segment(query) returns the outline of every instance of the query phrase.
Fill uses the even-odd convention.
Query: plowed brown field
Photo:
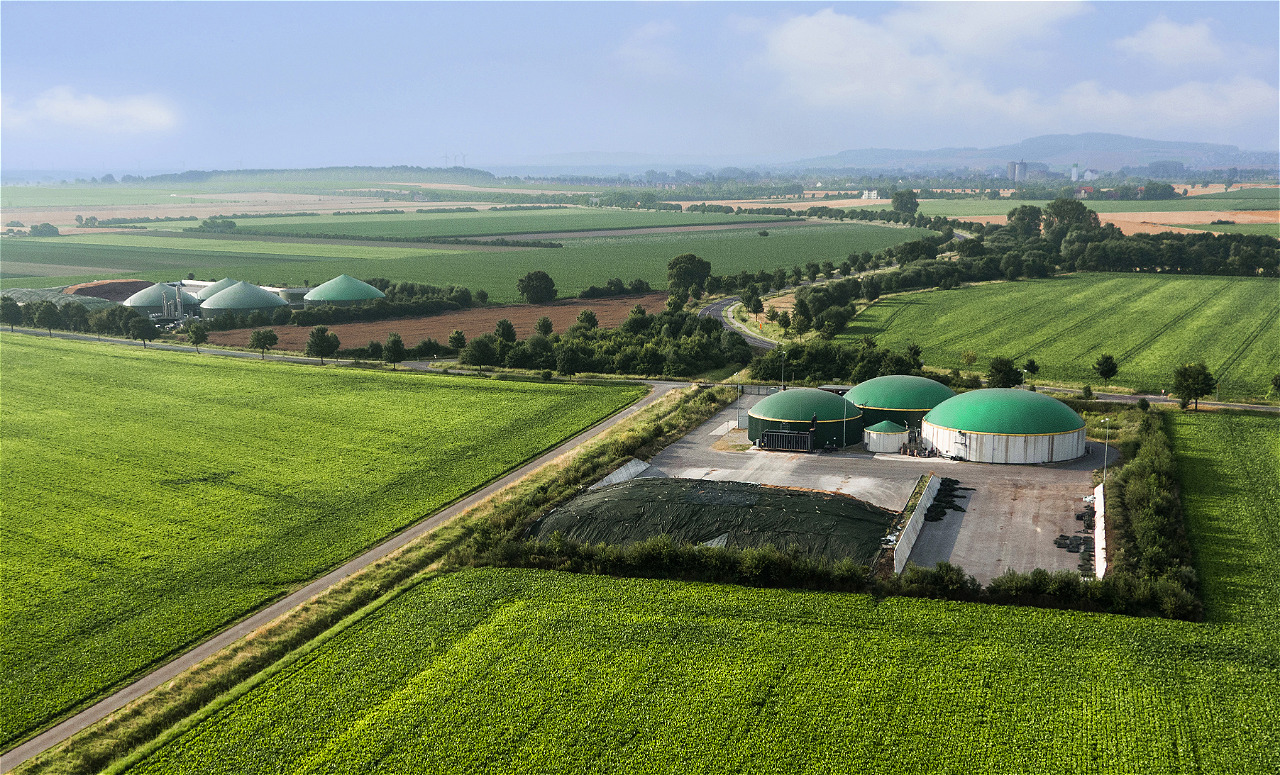
[[[664,308],[667,297],[663,292],[643,295],[589,300],[570,299],[548,305],[515,305],[462,310],[426,317],[331,325],[329,329],[338,336],[343,347],[361,347],[372,341],[384,342],[390,332],[397,332],[409,348],[428,337],[444,343],[454,330],[461,330],[468,339],[494,331],[498,320],[505,318],[512,322],[520,339],[533,334],[536,321],[543,316],[551,318],[555,332],[563,332],[574,324],[583,309],[593,309],[601,326],[612,327],[621,323],[637,303],[653,315]],[[279,336],[279,350],[304,351],[310,331],[309,327],[286,325],[272,327]],[[251,329],[210,333],[210,345],[247,347]]]
[[[1209,211],[1098,213],[1102,223],[1113,223],[1125,234],[1174,232],[1189,233],[1203,233],[1198,230],[1182,228],[1168,224],[1210,224],[1215,220],[1229,220],[1239,223],[1277,223],[1280,219],[1280,211],[1251,210],[1247,211]],[[1007,223],[1007,215],[988,216],[966,216],[964,220],[1001,225]]]

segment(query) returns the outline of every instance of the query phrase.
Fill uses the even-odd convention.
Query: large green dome
[[[375,287],[348,275],[343,274],[318,286],[307,293],[304,297],[305,301],[328,302],[342,302],[370,300],[385,298],[385,294]]]
[[[767,420],[790,422],[810,422],[813,416],[817,415],[819,421],[837,421],[860,417],[861,411],[842,397],[829,392],[812,388],[793,388],[770,395],[756,403],[748,412],[749,416]]]
[[[1011,435],[1044,435],[1069,433],[1085,427],[1084,420],[1064,403],[1041,393],[1015,389],[994,388],[976,390],[958,395],[941,403],[924,417],[924,422],[941,428],[972,433]]]
[[[148,308],[153,307],[163,307],[167,304],[174,305],[180,293],[183,306],[188,306],[194,309],[201,303],[196,297],[167,284],[157,283],[132,295],[122,302],[124,306]]]
[[[864,381],[848,392],[845,398],[861,408],[926,411],[955,396],[952,390],[939,382],[925,377],[906,375],[887,375]]]
[[[205,287],[196,294],[199,299],[204,300],[225,289],[235,285],[239,282],[230,278],[225,278]]]
[[[239,311],[244,310],[255,310],[274,307],[284,306],[288,303],[279,296],[260,287],[246,282],[240,282],[211,296],[205,300],[202,309],[206,311],[225,310]]]

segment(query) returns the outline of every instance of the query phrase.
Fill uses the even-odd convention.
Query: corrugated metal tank
[[[972,461],[1008,464],[1030,464],[1071,460],[1085,454],[1085,423],[1081,417],[1059,400],[1034,392],[1010,389],[984,389],[962,394],[940,404],[925,417],[922,423],[922,444],[944,456],[961,458]]]
[[[891,421],[883,421],[864,429],[863,435],[864,442],[868,451],[875,453],[900,453],[903,444],[907,443],[909,435],[906,428]]]

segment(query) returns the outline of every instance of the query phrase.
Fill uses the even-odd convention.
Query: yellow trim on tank
[[[749,414],[749,418],[753,419],[762,420],[773,422],[792,423],[810,423],[814,421],[810,420],[788,420]],[[852,415],[844,419],[822,420],[817,421],[819,424],[824,423],[845,422],[860,419],[862,414]]]

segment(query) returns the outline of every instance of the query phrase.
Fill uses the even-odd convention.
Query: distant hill
[[[872,149],[846,150],[830,156],[805,159],[781,166],[797,169],[940,169],[1001,167],[1010,161],[1040,162],[1062,172],[1077,162],[1082,169],[1118,170],[1124,167],[1139,167],[1160,161],[1179,161],[1189,168],[1280,168],[1280,153],[1267,151],[1243,151],[1236,146],[1204,143],[1152,140],[1107,133],[1085,133],[1073,135],[1059,134],[1034,137],[1015,144],[988,148],[947,148],[931,150]]]

